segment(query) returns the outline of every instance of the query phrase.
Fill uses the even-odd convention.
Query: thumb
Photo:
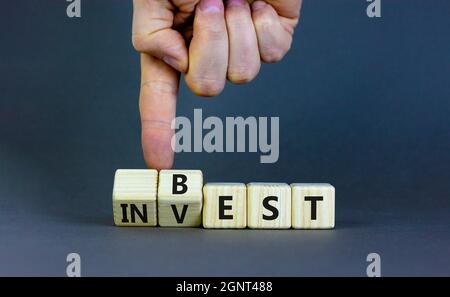
[[[134,0],[132,38],[133,46],[138,52],[145,53],[160,59],[178,71],[183,73],[187,72],[188,64],[188,53],[185,41],[181,34],[172,28],[174,20],[174,16],[173,12],[175,9],[171,1],[151,0]]]
[[[179,73],[158,59],[146,54],[141,54],[141,87],[139,104],[140,108],[142,135],[142,146],[145,160],[148,167],[156,169],[168,169],[172,167],[174,158],[174,152],[172,148],[171,141],[175,131],[170,127],[176,115],[176,102],[179,84]]]

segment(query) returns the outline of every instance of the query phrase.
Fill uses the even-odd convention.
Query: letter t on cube
[[[201,225],[202,211],[202,204],[203,196],[202,192],[203,182],[203,176],[201,170],[161,170],[159,174],[158,201],[158,207],[159,225],[163,227],[198,227]]]
[[[292,192],[292,220],[293,228],[300,229],[332,229],[335,225],[335,188],[329,184],[299,184],[291,184]]]

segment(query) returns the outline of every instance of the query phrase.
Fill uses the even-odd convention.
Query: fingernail
[[[255,11],[265,8],[268,5],[263,1],[258,1],[254,2],[252,6],[252,10]]]
[[[228,7],[235,6],[241,6],[241,7],[245,5],[246,0],[229,0],[227,1],[227,5]]]
[[[202,0],[199,5],[200,10],[201,10],[204,12],[210,13],[214,13],[221,12],[222,10],[222,0]]]
[[[173,58],[169,56],[164,56],[162,60],[167,64],[176,70],[178,70],[178,64],[176,60],[176,59]]]

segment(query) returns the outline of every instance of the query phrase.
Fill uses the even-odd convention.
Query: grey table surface
[[[82,275],[191,276],[365,276],[367,267],[366,256],[373,251],[381,255],[382,275],[450,275],[450,116],[450,17],[450,2],[417,0],[382,1],[382,18],[369,20],[365,11],[368,2],[356,0],[305,0],[301,22],[291,51],[284,61],[276,65],[265,65],[256,81],[246,86],[228,85],[224,93],[214,100],[197,99],[182,82],[177,114],[192,118],[193,108],[202,108],[205,116],[280,116],[280,160],[274,164],[259,164],[259,154],[249,153],[216,154],[184,153],[177,155],[175,168],[203,169],[206,182],[233,181],[331,182],[336,188],[336,229],[328,231],[218,230],[146,228],[117,228],[113,226],[111,196],[114,171],[118,168],[144,168],[140,145],[137,100],[139,89],[139,60],[130,43],[131,1],[82,1],[82,19],[68,19],[65,14],[66,2],[19,0],[2,4],[0,23],[0,198],[0,275],[65,275],[67,253],[76,252],[81,255]]]

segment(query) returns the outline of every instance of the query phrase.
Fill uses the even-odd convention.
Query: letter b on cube
[[[202,171],[198,170],[161,170],[159,174],[158,201],[158,205],[159,225],[163,227],[197,227],[201,225],[202,211],[202,203],[203,197],[202,193],[203,181]]]

